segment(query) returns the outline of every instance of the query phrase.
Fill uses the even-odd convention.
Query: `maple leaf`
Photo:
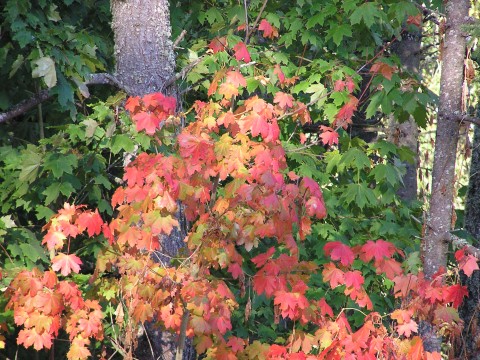
[[[34,349],[38,351],[44,348],[50,349],[52,344],[52,335],[45,331],[39,333],[33,328],[31,329],[22,329],[19,333],[17,337],[17,344],[21,345],[22,344],[27,348],[33,345]]]
[[[72,271],[76,273],[79,273],[82,262],[80,258],[73,254],[68,254],[60,253],[52,259],[52,268],[55,272],[61,270],[61,275],[65,276],[69,275]]]
[[[328,315],[333,318],[333,312],[332,308],[328,304],[325,299],[326,298],[321,298],[318,302],[318,306],[320,309],[322,316],[324,316]]]
[[[233,278],[236,279],[241,278],[239,277],[243,276],[243,271],[241,267],[238,263],[231,263],[228,268],[228,272],[230,272],[231,273]]]
[[[170,215],[164,216],[163,217],[159,211],[155,211],[142,214],[142,217],[145,223],[145,225],[151,227],[151,233],[154,235],[164,234],[169,235],[173,229],[175,227],[179,226],[179,222]]]
[[[345,84],[346,84],[347,89],[349,93],[351,93],[353,92],[355,88],[355,84],[350,76],[347,76]]]
[[[410,337],[412,333],[417,333],[418,331],[418,326],[416,322],[412,320],[409,321],[399,325],[397,325],[396,329],[399,335],[403,335],[407,337]]]
[[[451,305],[455,308],[457,308],[462,304],[463,300],[463,299],[466,295],[468,298],[469,293],[467,287],[460,284],[450,285],[446,290],[445,299],[446,302],[450,302],[454,303]]]
[[[277,75],[278,79],[280,84],[284,84],[285,82],[285,76],[279,64],[276,64],[273,71],[273,74]]]
[[[389,80],[391,80],[393,73],[398,69],[395,67],[393,67],[383,62],[379,61],[372,65],[372,66],[370,70],[371,73],[375,74],[380,73],[384,77]]]
[[[210,42],[209,47],[213,52],[214,54],[221,51],[224,51],[225,47],[228,45],[226,37],[216,37]]]
[[[238,42],[233,48],[235,57],[238,61],[243,60],[248,63],[249,62],[251,61],[251,58],[246,46],[245,43],[241,42]]]
[[[364,282],[364,279],[360,271],[356,270],[352,271],[349,271],[345,273],[345,285],[348,287],[352,287],[357,290],[361,289],[362,286]]]
[[[347,266],[352,264],[355,257],[353,252],[350,247],[338,241],[328,242],[324,247],[325,255],[329,256],[333,260],[339,260],[343,266]]]
[[[263,36],[267,38],[273,39],[273,38],[278,36],[278,32],[276,28],[271,25],[266,19],[262,19],[258,28],[258,30],[263,31]]]
[[[66,237],[62,232],[58,231],[49,231],[45,236],[42,242],[42,245],[47,243],[47,249],[50,250],[56,249],[60,249],[62,248],[64,244],[64,240],[66,240]]]
[[[328,145],[330,146],[334,144],[338,144],[338,142],[339,134],[330,127],[325,126],[321,125],[319,129],[323,132],[319,135],[324,145]]]
[[[333,123],[334,127],[341,127],[346,128],[348,124],[352,123],[351,122],[351,119],[358,106],[358,99],[350,94],[350,100],[345,104],[342,107],[337,114],[336,117],[334,124]]]
[[[236,353],[243,350],[245,347],[245,340],[241,338],[235,336],[231,336],[228,341],[227,344],[232,350],[232,351]]]
[[[238,88],[234,85],[233,84],[228,82],[225,82],[221,84],[219,90],[218,89],[218,94],[222,95],[226,98],[224,99],[229,99],[233,97],[233,96],[237,96],[239,93]]]
[[[199,335],[201,336],[196,336],[194,341],[195,345],[195,349],[199,355],[205,352],[213,346],[213,342],[211,338],[211,336],[203,335]]]
[[[284,93],[284,92],[279,91],[275,94],[273,102],[281,106],[279,107],[285,110],[285,109],[293,107],[293,101],[294,99],[292,95]]]
[[[192,315],[190,321],[190,326],[192,327],[196,334],[209,333],[211,332],[211,328],[210,324],[202,317],[200,316]]]
[[[423,359],[424,350],[423,343],[422,339],[418,336],[415,336],[411,341],[411,347],[409,351],[408,352],[408,359],[415,360],[419,359]]]
[[[413,15],[408,16],[407,20],[407,24],[410,24],[416,26],[417,28],[421,28],[422,16],[422,14],[420,13],[416,14],[418,15],[412,16]]]
[[[262,271],[256,274],[253,278],[253,288],[259,295],[265,292],[266,296],[269,297],[273,295],[275,291],[279,289],[279,282],[277,276],[268,275]]]
[[[403,273],[400,263],[392,259],[385,258],[383,259],[375,262],[376,270],[377,274],[385,273],[388,279],[392,279],[399,275]]]
[[[97,235],[101,233],[102,229],[103,221],[97,210],[94,212],[84,212],[79,215],[75,222],[78,227],[81,233],[85,228],[89,236]]]
[[[333,263],[329,263],[324,266],[324,267],[322,274],[324,281],[329,282],[332,289],[338,287],[336,286],[343,285],[345,282],[345,275],[343,271],[339,269]]]
[[[68,353],[67,354],[67,359],[70,360],[83,360],[88,358],[92,356],[88,348],[88,345],[90,344],[90,340],[83,338],[80,334],[73,339]]]
[[[142,111],[135,114],[132,117],[136,125],[136,130],[139,131],[144,130],[149,135],[154,135],[159,126],[161,119],[157,117],[154,113],[150,112],[146,112]]]
[[[136,96],[132,97],[129,97],[126,102],[125,105],[125,109],[131,113],[135,113],[137,109],[137,108],[141,108],[140,97]]]
[[[477,260],[473,255],[467,255],[462,261],[460,265],[460,269],[464,271],[465,275],[467,275],[467,277],[470,277],[475,270],[479,270],[479,268]]]
[[[275,247],[270,247],[267,251],[267,252],[260,254],[251,259],[251,261],[255,264],[257,268],[264,266],[268,259],[272,258],[271,257],[275,252]]]
[[[368,262],[373,259],[377,260],[381,260],[385,257],[390,258],[399,251],[393,244],[380,239],[381,240],[374,241],[370,240],[365,244],[361,247],[360,259],[366,262]]]
[[[232,84],[236,87],[243,87],[247,86],[246,80],[245,79],[243,75],[238,71],[228,71],[226,75],[226,81]]]
[[[279,358],[283,359],[286,358],[287,352],[287,348],[283,346],[275,344],[271,344],[270,347],[268,354],[268,357],[269,359],[274,358]]]

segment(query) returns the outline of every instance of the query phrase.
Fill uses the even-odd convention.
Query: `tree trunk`
[[[480,314],[478,310],[480,303],[480,271],[474,271],[470,278],[464,277],[464,283],[467,287],[469,292],[468,298],[465,299],[459,310],[459,314],[464,322],[465,326],[463,330],[462,342],[458,351],[459,359],[465,359],[480,360],[480,335],[478,329],[480,325]],[[474,246],[479,248],[480,244],[480,126],[475,126],[469,183],[465,209],[465,228],[475,239]]]
[[[459,119],[462,113],[462,85],[464,78],[464,60],[466,48],[466,40],[461,28],[468,16],[470,0],[449,0],[446,5],[446,27],[443,54],[443,60],[440,87],[440,100],[437,124],[434,161],[432,175],[432,191],[423,244],[423,264],[426,277],[431,278],[440,268],[445,267],[447,262],[448,234],[451,229],[454,191],[456,153],[459,134]]]
[[[403,185],[397,192],[400,198],[407,201],[411,201],[417,199],[417,181],[418,149],[418,127],[413,117],[411,117],[405,122],[399,123],[391,116],[387,128],[387,139],[399,146],[406,146],[415,154],[413,163],[405,162],[406,173],[403,177]],[[404,69],[413,76],[418,76],[419,72],[421,48],[421,28],[417,30],[409,31],[405,31],[402,36],[402,40],[394,45],[392,49],[398,56]]]
[[[172,44],[169,5],[168,0],[112,0],[111,4],[112,20],[112,28],[114,32],[116,68],[116,78],[131,95],[141,96],[148,93],[159,92],[175,96],[175,87],[165,88],[164,83],[174,76],[175,66],[175,57]],[[144,329],[146,330],[140,338],[134,355],[139,359],[161,359],[168,360],[175,359],[177,335],[162,332],[151,323],[146,323]],[[177,254],[178,250],[183,247],[186,231],[183,226],[162,240],[162,252],[173,255]],[[196,355],[190,345],[183,353],[183,359],[193,359]],[[183,216],[179,213],[180,223],[184,223]]]
[[[169,3],[165,0],[112,0],[111,6],[112,16],[112,28],[114,32],[116,67],[116,75],[120,82],[128,88],[132,95],[141,95],[154,92],[162,91],[164,82],[174,75],[175,65],[175,58],[171,38]]]

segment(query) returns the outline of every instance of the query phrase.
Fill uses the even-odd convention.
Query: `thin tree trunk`
[[[480,360],[480,335],[478,329],[480,325],[480,271],[474,271],[470,278],[464,277],[464,282],[468,289],[469,294],[458,311],[465,325],[463,332],[462,341],[457,352],[460,359],[465,359]],[[473,142],[473,148],[471,161],[469,182],[465,210],[465,229],[475,238],[474,247],[480,247],[480,127],[475,125],[475,130]]]
[[[398,196],[404,200],[411,201],[417,199],[417,182],[418,150],[418,127],[413,117],[402,123],[399,123],[391,116],[387,128],[387,139],[399,146],[406,146],[415,154],[413,163],[405,162],[406,173],[403,177],[403,186],[398,189]],[[398,56],[404,69],[414,76],[418,76],[419,72],[421,48],[421,29],[416,30],[405,31],[402,36],[402,40],[394,45],[392,49]]]
[[[448,245],[446,239],[451,228],[453,207],[456,153],[459,134],[459,123],[458,119],[462,113],[462,85],[464,78],[464,60],[466,48],[466,40],[461,28],[468,16],[470,0],[451,0],[446,3],[446,12],[447,16],[440,87],[440,100],[437,124],[434,161],[432,175],[432,190],[423,246],[423,258],[424,270],[427,278],[431,278],[441,267],[446,267]]]
[[[112,18],[112,28],[114,32],[116,67],[116,78],[129,91],[129,95],[143,95],[148,93],[159,92],[170,95],[176,95],[175,86],[165,88],[165,82],[174,76],[175,60],[171,38],[171,31],[169,5],[168,0],[112,0],[111,4]],[[161,331],[150,322],[144,325],[144,334],[140,337],[135,355],[137,359],[155,359],[171,360],[175,359],[177,340],[177,335]],[[183,247],[186,230],[184,226],[179,229],[175,229],[170,236],[164,238],[161,245],[163,253],[176,255],[179,249]],[[183,353],[183,359],[192,359],[196,356],[192,346],[187,346]],[[184,224],[184,219],[180,211],[178,215],[181,224]]]

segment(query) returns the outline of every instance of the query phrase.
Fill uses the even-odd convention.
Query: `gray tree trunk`
[[[412,116],[405,122],[399,123],[391,116],[387,128],[387,139],[399,146],[406,146],[415,154],[413,163],[405,162],[406,172],[403,178],[403,186],[399,188],[398,193],[399,197],[408,201],[417,199],[417,177],[418,155],[418,127]],[[421,49],[421,29],[409,31],[403,33],[402,40],[394,45],[393,50],[398,56],[404,69],[414,76],[418,76],[419,72]]]
[[[470,0],[451,0],[446,3],[446,26],[443,55],[443,59],[440,89],[440,101],[438,114],[433,168],[432,175],[432,192],[430,202],[429,214],[427,219],[425,236],[423,242],[423,264],[426,277],[431,278],[440,268],[445,267],[447,262],[448,234],[451,229],[454,189],[456,153],[459,134],[459,119],[462,113],[462,85],[464,77],[464,60],[466,48],[466,40],[461,28],[468,16]]]
[[[175,66],[175,57],[172,44],[169,5],[168,0],[112,0],[111,4],[112,20],[112,28],[114,32],[116,68],[116,78],[128,91],[130,95],[141,96],[148,93],[159,92],[170,95],[176,95],[175,87],[165,88],[164,83],[174,76]],[[135,355],[136,359],[171,360],[175,359],[177,340],[177,335],[159,331],[152,323],[145,324],[146,333],[140,336]],[[173,255],[177,254],[178,250],[183,247],[186,230],[183,226],[162,240],[162,252]],[[196,356],[191,346],[187,346],[183,353],[183,359],[192,359]],[[183,216],[179,212],[180,223],[184,225]]]
[[[468,289],[470,295],[465,300],[459,310],[460,315],[465,325],[462,338],[463,342],[461,343],[457,352],[460,359],[465,359],[480,360],[480,346],[478,329],[480,325],[480,314],[478,310],[480,305],[480,271],[475,271],[470,278],[464,277],[464,282]],[[480,126],[475,126],[469,181],[465,210],[465,229],[477,240],[472,244],[476,247],[480,247]]]

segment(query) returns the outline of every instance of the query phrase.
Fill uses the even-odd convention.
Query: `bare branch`
[[[47,89],[41,91],[37,94],[30,98],[22,101],[15,105],[5,112],[0,113],[0,123],[6,122],[24,114],[31,109],[40,104],[48,100],[53,96]],[[87,80],[84,84],[88,86],[89,85],[109,85],[123,90],[129,93],[128,89],[117,80],[113,75],[106,73],[100,73],[98,74],[91,74]]]
[[[14,118],[23,114],[34,107],[43,102],[48,100],[51,96],[48,90],[43,90],[34,96],[29,99],[24,100],[17,104],[7,111],[3,113],[0,113],[0,123],[3,123]]]
[[[167,88],[173,84],[178,80],[186,76],[187,73],[193,69],[196,65],[202,61],[204,57],[202,56],[201,56],[187,65],[179,72],[175,74],[175,75],[168,79],[166,81],[163,85],[163,89]]]

